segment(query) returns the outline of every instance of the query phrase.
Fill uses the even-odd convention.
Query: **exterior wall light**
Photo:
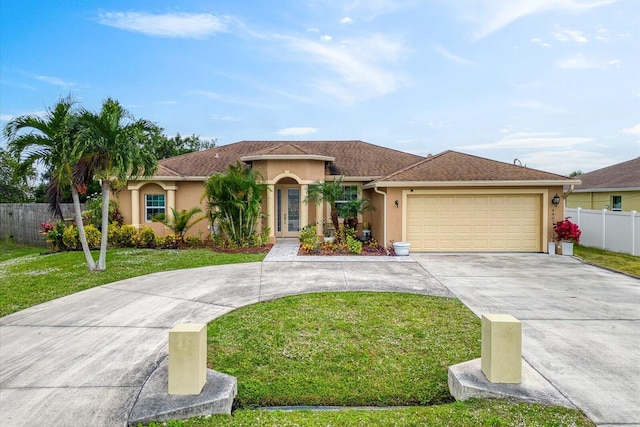
[[[552,199],[551,201],[554,206],[556,207],[558,206],[560,202],[560,198],[558,194],[556,192],[556,194]]]

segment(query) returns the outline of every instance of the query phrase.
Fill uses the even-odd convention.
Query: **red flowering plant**
[[[574,243],[578,243],[581,235],[581,231],[578,226],[578,225],[569,221],[570,217],[566,217],[563,221],[559,221],[554,224],[554,230],[556,237],[556,241],[569,241]]]

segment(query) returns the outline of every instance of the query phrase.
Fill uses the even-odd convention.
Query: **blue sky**
[[[0,22],[0,118],[2,126],[14,116],[42,112],[60,97],[72,93],[87,109],[98,110],[106,96],[119,100],[136,117],[157,122],[169,136],[197,134],[205,138],[217,138],[220,146],[242,140],[292,140],[357,139],[421,155],[450,149],[512,163],[516,158],[526,166],[563,174],[578,170],[585,172],[640,156],[640,0],[321,0],[289,1],[274,0],[212,1],[70,1],[2,0]]]

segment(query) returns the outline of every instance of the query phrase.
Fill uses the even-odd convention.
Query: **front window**
[[[339,211],[341,205],[353,200],[358,200],[359,196],[359,187],[356,185],[344,185],[343,188],[343,199],[336,201],[336,207]]]
[[[613,211],[621,211],[622,209],[622,196],[611,196],[612,208]]]
[[[146,194],[145,199],[146,221],[151,222],[154,217],[159,214],[165,214],[165,194]]]

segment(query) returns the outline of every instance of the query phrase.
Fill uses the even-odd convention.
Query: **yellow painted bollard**
[[[499,383],[520,383],[522,376],[522,325],[520,321],[508,314],[482,314],[481,370],[490,382]]]
[[[188,324],[178,324],[169,331],[169,357],[168,380],[168,393],[171,395],[196,395],[201,393],[206,381],[206,363],[207,353],[206,324],[186,323]]]

